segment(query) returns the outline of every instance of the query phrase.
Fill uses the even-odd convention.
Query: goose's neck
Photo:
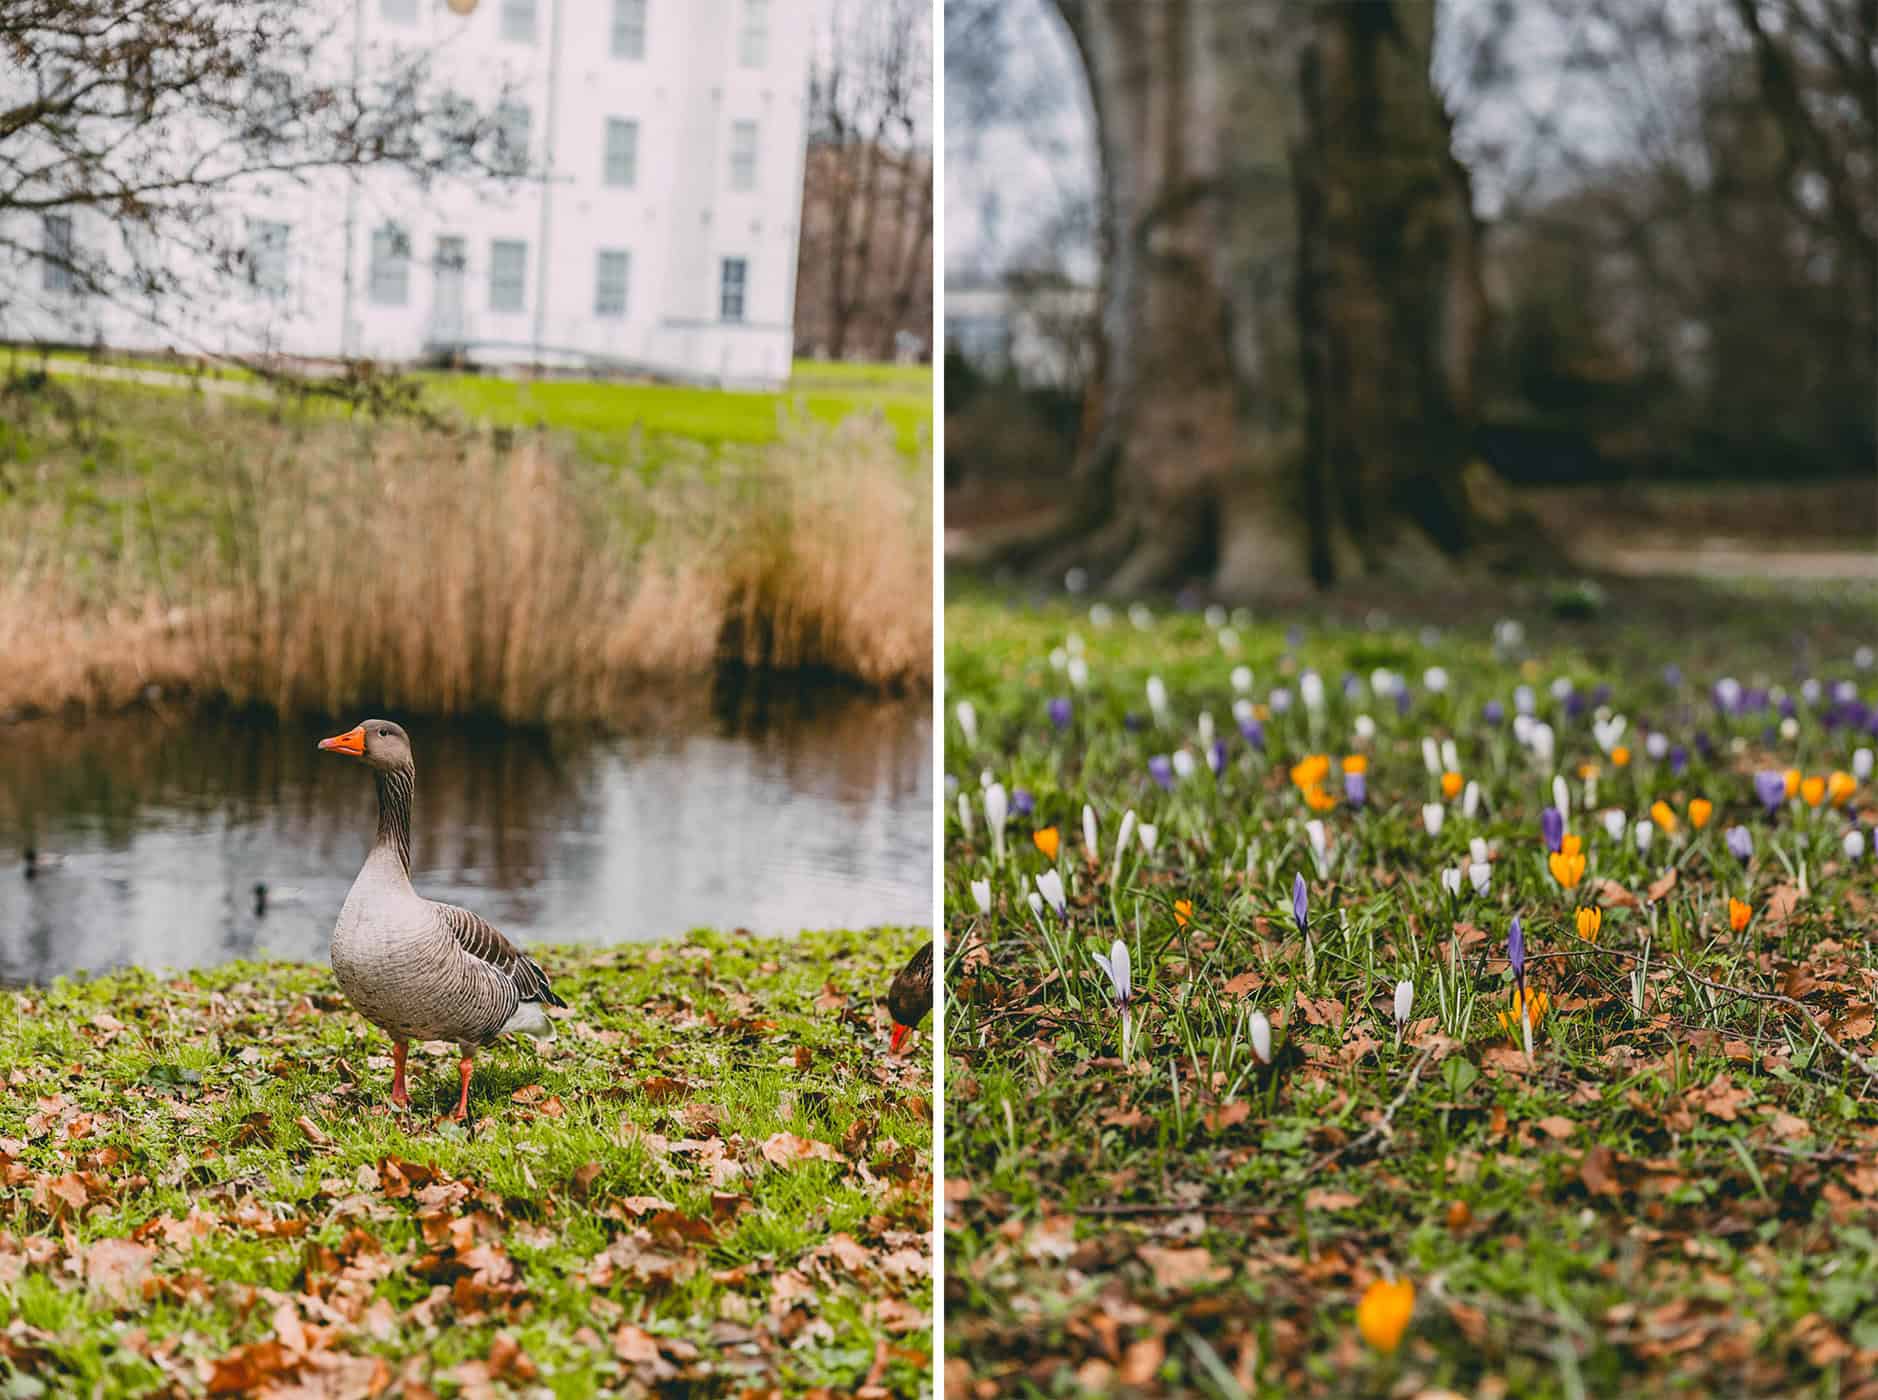
[[[411,863],[411,816],[414,793],[414,768],[408,767],[376,771],[376,778],[379,808],[379,819],[375,849],[394,853],[404,875],[408,879]]]

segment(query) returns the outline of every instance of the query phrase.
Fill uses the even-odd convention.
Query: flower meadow
[[[967,599],[947,610],[946,1378],[956,1394],[1195,1392],[1216,1395],[1878,1394],[1878,919],[1877,668],[1853,623],[1729,648],[1675,625],[1560,628],[1491,614],[1436,628],[1116,606],[1016,608]]]

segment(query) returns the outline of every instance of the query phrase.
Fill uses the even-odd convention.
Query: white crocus
[[[1329,867],[1329,845],[1327,829],[1323,821],[1314,819],[1306,822],[1307,837],[1312,851],[1314,863],[1320,877],[1327,876]]]
[[[1086,687],[1089,673],[1086,659],[1079,655],[1071,655],[1066,670],[1072,688],[1080,690]]]
[[[1086,854],[1091,866],[1099,865],[1098,828],[1096,817],[1092,805],[1085,803],[1082,809],[1082,831]]]
[[[1477,836],[1472,838],[1469,843],[1469,852],[1471,859],[1474,863],[1485,863],[1489,860],[1490,852],[1489,845],[1485,838]]]
[[[1164,724],[1167,716],[1168,701],[1166,685],[1160,676],[1150,676],[1146,684],[1146,695],[1153,718],[1157,725]]]
[[[983,800],[987,825],[992,838],[995,860],[1001,863],[1005,853],[1005,829],[1009,812],[1008,796],[1003,784],[993,781],[984,791]]]
[[[1209,629],[1218,630],[1226,624],[1228,614],[1223,605],[1215,603],[1207,606],[1202,615]]]
[[[1236,725],[1243,727],[1250,721],[1256,718],[1256,708],[1252,701],[1246,698],[1240,698],[1233,702],[1232,711]]]
[[[1182,748],[1171,753],[1171,765],[1178,780],[1184,781],[1192,777],[1197,770],[1197,762],[1190,750]]]
[[[1251,1045],[1255,1058],[1263,1065],[1270,1065],[1272,1061],[1272,1028],[1268,1018],[1262,1011],[1253,1011],[1248,1018],[1248,1028]]]
[[[1431,802],[1423,804],[1422,813],[1425,829],[1431,837],[1439,836],[1445,820],[1445,808],[1439,803]]]
[[[1445,692],[1448,688],[1449,682],[1448,674],[1443,667],[1435,666],[1427,669],[1424,673],[1423,682],[1426,689],[1437,694]]]
[[[1044,904],[1040,895],[1033,890],[1028,896],[1028,902],[1034,916],[1041,920],[1044,910]]]
[[[1536,696],[1531,686],[1523,684],[1516,687],[1514,694],[1515,709],[1517,713],[1530,716],[1536,712]]]
[[[964,792],[959,792],[957,799],[957,807],[962,833],[965,839],[969,840],[974,837],[975,825],[970,797]]]
[[[1651,845],[1655,829],[1653,823],[1640,817],[1634,824],[1634,840],[1639,853],[1647,853]]]
[[[1324,684],[1320,675],[1314,671],[1306,671],[1300,676],[1298,684],[1300,699],[1308,711],[1318,712],[1323,709],[1326,701]]]
[[[1478,861],[1469,865],[1467,873],[1475,894],[1481,896],[1486,895],[1489,889],[1491,877],[1491,865],[1483,861]]]
[[[1114,620],[1114,611],[1109,605],[1102,603],[1091,604],[1089,616],[1092,625],[1099,628],[1105,628],[1112,625]]]
[[[1855,778],[1862,782],[1869,779],[1872,775],[1874,767],[1874,753],[1870,747],[1860,747],[1852,753],[1850,771]]]
[[[1396,686],[1396,678],[1387,668],[1376,668],[1370,675],[1370,686],[1373,693],[1380,698],[1386,698],[1394,693]]]
[[[1567,700],[1572,694],[1574,687],[1572,680],[1568,677],[1562,676],[1554,679],[1550,686],[1550,692],[1553,699],[1561,703]]]
[[[1062,877],[1056,869],[1049,869],[1036,876],[1035,881],[1036,890],[1048,905],[1060,917],[1066,917],[1066,897]]]
[[[1065,649],[1073,656],[1084,656],[1086,648],[1086,644],[1078,632],[1070,631],[1065,638]]]
[[[1215,737],[1215,722],[1211,711],[1200,711],[1197,722],[1197,738],[1202,748],[1210,747]]]
[[[1141,823],[1138,832],[1138,839],[1144,853],[1150,860],[1155,856],[1158,846],[1158,826],[1151,823]]]
[[[1799,727],[1797,718],[1789,716],[1782,719],[1779,726],[1779,733],[1782,740],[1791,741],[1798,737]]]
[[[1715,683],[1714,690],[1716,697],[1726,709],[1733,710],[1739,703],[1742,693],[1741,684],[1733,677],[1724,676]]]
[[[1645,750],[1649,758],[1653,761],[1660,761],[1666,757],[1669,749],[1669,741],[1667,735],[1660,731],[1653,730],[1645,738]]]
[[[1522,712],[1515,715],[1512,726],[1512,730],[1515,740],[1523,747],[1530,747],[1532,731],[1536,723],[1530,715]]]
[[[1614,715],[1609,718],[1595,721],[1592,726],[1594,738],[1600,750],[1608,755],[1618,742],[1624,731],[1627,722],[1622,715]]]
[[[1463,875],[1460,867],[1450,867],[1442,870],[1440,877],[1443,888],[1449,895],[1458,898],[1460,894]]]
[[[1366,743],[1374,739],[1376,732],[1376,724],[1372,717],[1367,714],[1358,714],[1353,723],[1354,733],[1359,741]]]
[[[1397,983],[1394,994],[1394,1015],[1398,1031],[1407,1025],[1412,1008],[1414,996],[1414,986],[1412,981],[1404,979]]]
[[[1426,771],[1432,776],[1439,776],[1443,771],[1440,752],[1436,741],[1431,737],[1423,737],[1422,742],[1422,754]]]
[[[1458,747],[1454,739],[1450,738],[1442,741],[1440,753],[1444,771],[1459,771],[1461,767],[1458,752]]]
[[[1268,698],[1268,705],[1272,712],[1280,714],[1287,713],[1290,709],[1292,698],[1290,690],[1281,686],[1271,691]]]
[[[1052,649],[1049,655],[1049,661],[1053,670],[1061,672],[1066,669],[1068,662],[1068,654],[1065,648],[1059,646]]]
[[[1878,656],[1871,645],[1861,645],[1855,650],[1853,659],[1855,667],[1860,670],[1870,670]]]
[[[1843,837],[1842,848],[1848,860],[1857,861],[1863,857],[1866,847],[1866,837],[1862,830],[1856,827],[1847,831]]]
[[[1555,749],[1555,735],[1550,725],[1540,722],[1533,725],[1530,738],[1532,751],[1535,757],[1540,763],[1549,765],[1553,760]]]
[[[1146,604],[1138,602],[1131,605],[1128,612],[1129,619],[1136,629],[1142,631],[1150,631],[1154,623],[1154,615],[1151,610]]]
[[[1478,782],[1469,780],[1463,790],[1462,805],[1463,816],[1471,820],[1477,815],[1481,794]]]
[[[1218,629],[1216,640],[1222,651],[1228,654],[1235,654],[1241,650],[1242,642],[1240,635],[1236,629],[1229,626]]]
[[[1134,834],[1137,824],[1137,813],[1132,809],[1128,809],[1121,820],[1119,828],[1113,872],[1111,878],[1112,883],[1119,883],[1122,862]]]
[[[991,911],[991,887],[988,879],[971,881],[970,888],[974,901],[980,913],[988,915]]]
[[[1626,814],[1620,809],[1605,810],[1602,820],[1608,836],[1614,842],[1621,841],[1627,824]]]
[[[1248,693],[1252,690],[1254,682],[1254,676],[1252,671],[1248,666],[1240,665],[1233,668],[1230,677],[1232,687],[1235,692],[1243,694]]]
[[[1118,1005],[1126,1006],[1132,998],[1133,988],[1129,953],[1126,943],[1118,939],[1114,941],[1107,956],[1098,952],[1091,955],[1112,983],[1113,996]]]
[[[1569,818],[1572,809],[1568,786],[1562,775],[1555,775],[1552,784],[1553,804],[1563,817]]]
[[[959,727],[968,745],[976,746],[978,733],[975,707],[970,700],[962,700],[956,704],[955,713]]]

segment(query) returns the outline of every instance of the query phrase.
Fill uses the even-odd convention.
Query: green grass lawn
[[[529,380],[486,374],[425,371],[418,374],[430,406],[499,425],[545,427],[571,434],[584,454],[608,463],[624,460],[636,434],[656,445],[666,438],[713,449],[763,445],[776,441],[792,414],[830,425],[856,414],[879,414],[892,429],[900,451],[912,458],[931,445],[933,378],[932,366],[796,361],[789,387],[783,392],[744,392],[666,384],[624,383],[576,379]],[[111,355],[106,364],[185,375],[230,384],[255,384],[255,375],[238,365],[213,363],[194,370],[162,357]],[[55,374],[73,375],[92,358],[76,352],[48,352],[42,360]],[[13,363],[22,368],[43,362],[37,351],[15,350]]]
[[[1878,703],[1873,671],[1853,668],[1854,645],[1878,642],[1874,590],[1650,587],[1611,596],[1588,621],[1556,620],[1545,592],[1503,588],[1423,630],[1413,602],[1393,599],[1394,620],[1329,604],[1240,616],[1091,614],[961,590],[946,614],[947,701],[973,705],[976,740],[948,713],[946,766],[973,818],[947,813],[947,1380],[968,1394],[1197,1393],[1212,1395],[1871,1395],[1878,1370],[1878,953],[1871,779],[1842,805],[1782,799],[1771,817],[1753,795],[1755,770],[1846,771],[1862,743],[1800,692],[1804,678],[1855,681],[1862,704]],[[1390,1276],[1414,1285],[1413,1316],[1394,1351],[1364,1338],[1357,1301]],[[1586,869],[1555,874],[1540,832],[1554,769],[1563,774]],[[1508,931],[1521,918],[1529,984],[1547,998],[1530,1059],[1513,1029]],[[1792,693],[1795,724],[1783,734],[1778,711],[1719,714],[1709,688],[1720,676]],[[1525,683],[1556,738],[1549,764],[1512,735],[1516,688]],[[1010,821],[1001,860],[987,829],[981,774],[1036,805]],[[1127,1033],[1094,953],[1128,947],[1135,989]],[[1448,894],[1441,872],[1473,864],[1473,841],[1488,843],[1485,893]],[[1424,765],[1423,738],[1454,741],[1455,796]],[[1066,911],[1032,912],[1036,878],[1061,877]],[[1367,759],[1365,804],[1346,799],[1342,759]],[[1599,714],[1628,717],[1609,754],[1592,732]],[[1372,687],[1380,669],[1406,678],[1406,708]],[[1315,808],[1303,787],[1314,753],[1329,760]],[[1524,619],[1523,641],[1495,647],[1496,620]],[[1745,867],[1723,843],[1739,824],[1754,845]],[[1854,861],[1841,843],[1860,813],[1867,850]],[[1099,860],[1084,855],[1084,804],[1098,823]],[[1262,751],[1240,733],[1235,700],[1262,729]],[[1293,920],[1296,876],[1306,880],[1308,933]],[[1256,1053],[1255,1012],[1272,1025],[1270,1062]],[[1307,670],[1325,684],[1320,712],[1302,703]],[[1414,989],[1406,1026],[1392,1009],[1400,981]],[[1226,746],[1215,778],[1202,719]],[[1599,910],[1596,939],[1580,937],[1577,910]],[[1578,707],[1551,694],[1563,677],[1586,699]],[[1314,857],[1309,820],[1323,821],[1327,856]],[[1048,714],[1053,696],[1072,702],[1065,728]],[[1132,810],[1136,835],[1118,856],[1118,829]],[[1147,691],[1157,675],[1167,696],[1157,719]],[[1752,913],[1737,932],[1730,899]]]
[[[496,1394],[611,1395],[681,1387],[714,1393],[841,1391],[907,1395],[930,1385],[931,1073],[929,1041],[897,1061],[885,1055],[885,985],[924,932],[891,930],[767,940],[704,933],[670,944],[540,952],[570,1007],[547,1046],[504,1043],[478,1057],[469,1131],[438,1118],[453,1105],[454,1053],[413,1054],[412,1111],[389,1105],[389,1042],[348,1010],[324,967],[238,964],[176,978],[131,971],[8,993],[0,1004],[0,1066],[10,1087],[0,1112],[0,1375],[5,1395],[243,1394],[299,1382],[307,1394]]]

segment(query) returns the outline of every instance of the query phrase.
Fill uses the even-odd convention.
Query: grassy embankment
[[[64,376],[9,392],[0,448],[0,710],[121,705],[152,684],[231,702],[331,712],[369,701],[437,715],[481,713],[512,721],[602,720],[638,681],[733,663],[785,671],[823,671],[882,688],[918,688],[930,679],[930,391],[904,370],[823,381],[797,395],[746,395],[664,387],[429,377],[426,398],[453,429],[352,420],[328,403],[290,404]]]
[[[1213,1395],[1870,1394],[1878,1366],[1878,1062],[1872,781],[1840,805],[1784,799],[1771,817],[1753,795],[1754,770],[1844,771],[1872,740],[1800,698],[1800,678],[1853,679],[1868,706],[1878,690],[1850,661],[1878,614],[1876,591],[1675,588],[1615,597],[1601,622],[1544,624],[1507,595],[1433,639],[1404,624],[1360,626],[1318,612],[1237,619],[1234,640],[1191,614],[1101,627],[1060,605],[1018,610],[969,594],[946,615],[948,700],[975,703],[977,743],[948,715],[948,769],[973,801],[975,834],[947,815],[947,1371],[960,1394],[1194,1392]],[[1588,867],[1567,890],[1540,839],[1553,769],[1511,737],[1515,687],[1524,682],[1551,725]],[[1389,1355],[1358,1334],[1356,1302],[1390,1272],[1416,1287],[1406,1335]],[[1521,916],[1530,983],[1548,997],[1530,1060],[1500,1017],[1510,1010],[1509,922]],[[1781,735],[1778,710],[1719,716],[1709,686],[1720,676],[1794,691],[1796,727]],[[1036,801],[995,860],[978,797],[985,770]],[[1482,790],[1474,817],[1424,769],[1423,736],[1456,740],[1459,774]],[[1130,1048],[1093,952],[1128,944],[1136,986]],[[1630,719],[1612,753],[1593,738],[1596,699],[1574,712],[1548,692],[1559,676]],[[1235,725],[1233,665],[1250,666],[1267,749],[1258,753]],[[1447,894],[1440,872],[1470,864],[1474,838],[1490,843],[1487,893]],[[1067,915],[1031,913],[1030,880],[1055,868],[1067,886]],[[1088,688],[1076,691],[1049,658],[1076,631],[1086,651]],[[1527,617],[1528,647],[1498,655],[1488,632],[1503,614]],[[1330,759],[1316,811],[1291,771],[1313,752]],[[1148,761],[1186,748],[1197,768],[1163,791]],[[1366,756],[1367,805],[1349,805],[1339,759]],[[1129,808],[1156,833],[1117,859],[1117,828]],[[1205,711],[1228,746],[1216,781],[1197,733]],[[1298,698],[1303,669],[1322,675],[1328,701],[1314,721]],[[1409,707],[1367,690],[1378,667],[1407,678]],[[1083,803],[1099,814],[1101,861],[1084,861]],[[1399,979],[1413,984],[1411,1016],[1398,1035],[1391,1006]],[[1253,1012],[1272,1021],[1272,1064],[1253,1052]],[[1308,937],[1293,922],[1296,874],[1308,882]],[[1045,709],[1056,694],[1072,698],[1074,715],[1060,732]],[[1166,683],[1167,718],[1150,719],[1149,676]],[[1738,824],[1754,843],[1745,866],[1723,844]],[[1866,851],[1854,860],[1841,843],[1861,812]],[[1325,822],[1327,859],[1314,860],[1305,821]],[[1061,834],[1054,860],[1032,838],[1046,827]],[[1646,725],[1672,741],[1662,758],[1649,755]],[[991,913],[978,913],[973,880],[990,881]],[[1578,909],[1599,910],[1593,937],[1580,936]],[[1431,694],[1428,666],[1445,667],[1449,689]],[[1590,811],[1580,770],[1600,769]]]
[[[681,1384],[705,1393],[799,1393],[820,1386],[884,1397],[930,1385],[931,1060],[925,1039],[902,1061],[885,1057],[884,987],[924,932],[876,931],[769,941],[701,934],[673,944],[541,952],[569,1006],[547,1046],[505,1043],[479,1057],[469,1132],[437,1117],[452,1105],[454,1050],[413,1054],[413,1110],[390,1108],[388,1041],[349,1012],[323,967],[237,964],[173,979],[134,971],[6,993],[0,1001],[0,1068],[11,1089],[0,1105],[0,1375],[6,1395],[248,1395],[276,1387],[307,1395],[632,1394]]]

